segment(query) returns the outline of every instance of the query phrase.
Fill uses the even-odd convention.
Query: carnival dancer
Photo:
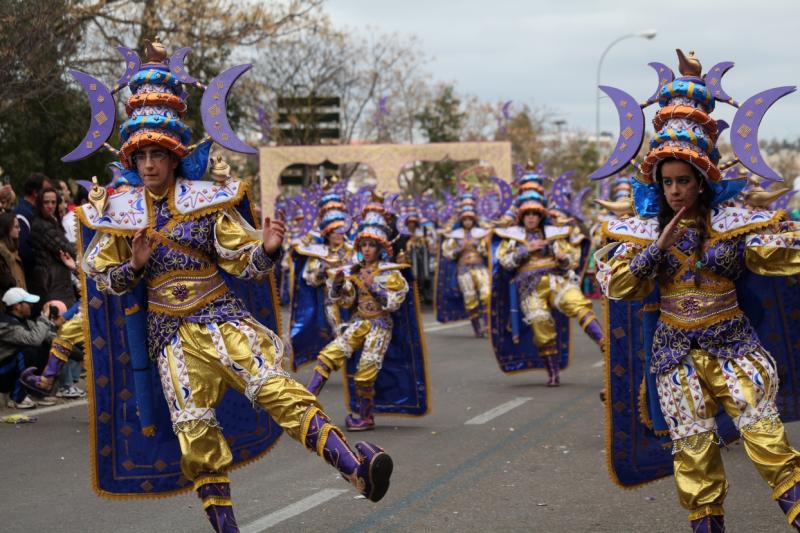
[[[447,322],[469,317],[476,337],[485,337],[487,329],[490,288],[490,280],[486,262],[488,251],[487,239],[489,231],[479,226],[475,197],[471,192],[465,192],[460,196],[458,220],[451,231],[444,234],[437,266],[437,290],[435,296],[438,321]],[[456,280],[459,293],[453,294],[455,289],[452,277]]]
[[[293,271],[302,273],[294,281],[291,310],[290,333],[292,348],[292,368],[297,369],[303,364],[314,360],[321,349],[337,336],[343,322],[339,305],[330,299],[326,285],[329,274],[350,262],[353,247],[345,238],[352,222],[342,198],[338,193],[331,191],[324,193],[319,202],[318,229],[324,243],[297,241],[293,246]]]
[[[374,412],[399,413],[421,416],[428,413],[428,391],[425,347],[421,332],[417,293],[407,265],[389,262],[392,253],[386,208],[376,200],[364,207],[361,223],[354,244],[356,255],[352,264],[336,270],[328,279],[329,298],[341,307],[353,309],[352,317],[337,337],[320,352],[308,389],[318,396],[333,371],[347,364],[348,392],[355,396],[349,403],[353,412],[345,418],[348,431],[361,431],[374,429]],[[353,355],[360,350],[360,357]]]
[[[530,171],[519,180],[519,196],[516,201],[517,225],[493,230],[496,241],[496,262],[493,266],[493,299],[495,299],[495,283],[500,279],[498,270],[502,268],[512,274],[511,297],[507,304],[493,301],[493,309],[511,307],[511,313],[515,313],[514,299],[518,299],[524,322],[532,327],[534,345],[548,372],[548,386],[558,386],[560,382],[560,367],[566,363],[558,346],[558,324],[552,313],[558,311],[567,317],[577,318],[584,331],[600,346],[603,338],[602,329],[596,319],[590,301],[585,298],[569,272],[573,251],[569,241],[572,226],[556,226],[546,223],[548,212],[542,175]],[[498,358],[504,350],[494,341],[505,334],[505,321],[495,321],[493,316],[493,344]],[[497,297],[504,297],[507,290],[498,286]],[[518,332],[511,337],[518,338]]]
[[[146,64],[131,50],[123,49],[130,68],[122,80],[132,91],[126,107],[130,118],[121,125],[120,159],[125,168],[140,175],[145,185],[107,198],[99,186],[90,195],[91,204],[78,209],[83,247],[82,271],[86,273],[82,314],[91,339],[90,417],[95,488],[101,495],[151,496],[194,488],[215,531],[236,532],[228,474],[231,467],[265,454],[282,430],[332,465],[369,500],[380,500],[388,488],[393,462],[383,450],[369,443],[356,443],[354,452],[312,395],[282,369],[283,343],[264,322],[278,323],[269,273],[279,259],[285,222],[266,218],[262,230],[254,229],[246,183],[233,179],[220,183],[199,181],[206,169],[211,141],[187,147],[190,132],[180,119],[187,108],[181,81],[195,83],[182,67],[183,48],[168,60],[162,44],[151,43]],[[231,68],[210,82],[203,98],[203,119],[211,138],[229,149],[254,152],[228,129],[214,128],[225,120],[225,97],[232,83],[248,66]],[[72,73],[102,98],[91,97],[93,109],[100,102],[112,114],[115,106],[109,90],[89,75]],[[84,143],[65,160],[91,155]],[[160,380],[161,394],[150,394],[149,379]],[[103,146],[104,138],[90,135],[93,147]],[[263,409],[269,416],[257,412],[247,405]],[[240,394],[225,394],[230,387]]]
[[[410,264],[412,272],[420,290],[423,301],[430,302],[430,297],[432,282],[431,257],[431,251],[436,246],[435,229],[432,225],[423,225],[420,213],[416,206],[412,203],[401,206],[401,212],[397,224],[400,235],[399,240],[400,252],[397,256],[397,262]]]
[[[669,79],[651,99],[661,106],[654,119],[655,137],[634,181],[634,205],[638,216],[609,222],[604,232],[615,242],[597,253],[601,286],[610,300],[610,327],[625,332],[612,343],[608,368],[619,365],[616,373],[609,371],[609,454],[616,477],[626,485],[644,482],[669,471],[669,457],[655,456],[663,449],[650,431],[667,431],[672,443],[672,462],[679,502],[688,510],[692,531],[724,531],[723,503],[728,487],[720,453],[717,412],[724,408],[744,442],[744,449],[792,525],[800,530],[800,454],[789,445],[781,419],[797,420],[796,398],[784,398],[787,411],[778,412],[778,361],[793,361],[786,372],[791,381],[796,356],[786,348],[795,345],[798,334],[763,312],[768,298],[777,298],[771,304],[779,313],[795,314],[800,298],[797,287],[767,276],[786,276],[800,273],[800,227],[782,221],[784,213],[724,207],[724,202],[738,194],[745,183],[721,180],[716,144],[721,129],[710,116],[717,100],[736,103],[722,88],[720,77],[733,64],[720,63],[703,76],[699,60],[678,50],[681,77],[674,79],[668,68],[660,77]],[[759,174],[779,177],[742,143],[755,142],[761,116],[774,101],[795,89],[784,87],[762,92],[740,104],[731,126],[735,158]],[[617,299],[645,300],[640,313],[615,313]],[[641,128],[625,138],[635,149],[626,161],[633,160],[644,136]],[[624,426],[628,442],[636,432],[638,445],[632,449],[613,433]],[[594,179],[617,171],[614,163],[595,171]],[[630,350],[640,350],[646,356],[644,369]],[[602,88],[613,92],[615,101],[630,98],[618,89]],[[643,346],[625,336],[644,337]],[[623,387],[634,389],[636,400]],[[649,429],[642,432],[642,420]]]

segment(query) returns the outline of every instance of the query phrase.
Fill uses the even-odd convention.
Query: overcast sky
[[[356,28],[375,27],[383,31],[417,36],[426,55],[432,59],[429,68],[438,80],[456,82],[457,89],[491,102],[508,100],[548,108],[567,121],[570,126],[593,132],[595,127],[595,92],[597,68],[601,52],[617,37],[653,28],[659,32],[654,39],[632,38],[621,41],[610,50],[602,66],[601,82],[627,91],[642,102],[656,89],[657,77],[646,63],[659,61],[678,71],[674,49],[695,50],[705,69],[721,61],[734,61],[737,65],[726,74],[722,84],[734,99],[741,101],[762,90],[775,86],[796,85],[800,82],[800,0],[709,0],[697,2],[662,2],[631,0],[328,0],[327,9],[336,25]],[[760,138],[800,138],[800,93],[794,93],[775,104],[762,123]],[[611,102],[601,99],[601,129],[617,134],[617,118]],[[719,105],[713,116],[731,121],[735,110],[728,105]]]

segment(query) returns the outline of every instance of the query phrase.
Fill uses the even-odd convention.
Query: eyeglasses
[[[146,162],[148,155],[151,160],[158,163],[162,162],[168,157],[168,153],[163,150],[154,150],[147,152],[137,152],[132,156],[132,160],[135,165],[139,165]]]

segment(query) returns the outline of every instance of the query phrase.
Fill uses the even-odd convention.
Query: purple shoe
[[[393,462],[390,456],[381,448],[364,440],[355,444],[355,448],[359,454],[359,458],[361,462],[356,471],[356,480],[355,484],[359,491],[370,501],[377,502],[381,500],[388,490],[393,469]]]
[[[55,383],[55,379],[37,375],[36,372],[37,371],[36,367],[27,367],[21,374],[19,379],[22,385],[33,392],[41,394],[47,394],[52,393]]]
[[[691,520],[690,525],[693,533],[725,533],[724,516],[718,515],[710,515],[695,520]]]

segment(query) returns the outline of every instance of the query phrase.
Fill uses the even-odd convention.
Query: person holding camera
[[[19,287],[14,287],[7,290],[2,297],[5,311],[0,317],[0,391],[11,394],[6,406],[13,408],[26,409],[34,408],[38,405],[53,405],[55,401],[47,397],[40,398],[35,402],[28,398],[24,389],[19,385],[19,377],[26,367],[42,368],[47,358],[51,343],[55,337],[57,328],[63,321],[58,313],[52,314],[54,306],[49,302],[44,306],[48,312],[41,314],[37,319],[32,319],[32,306],[40,301],[39,296],[31,294]]]

